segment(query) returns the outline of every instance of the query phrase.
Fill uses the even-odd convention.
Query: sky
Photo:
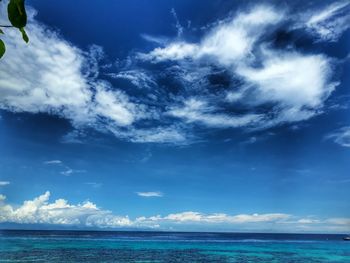
[[[350,161],[350,120],[349,116],[350,94],[350,55],[350,3],[345,1],[277,1],[169,0],[88,1],[84,0],[39,1],[27,0],[26,4],[28,15],[27,33],[31,42],[25,44],[17,30],[7,29],[1,37],[6,44],[6,53],[0,61],[0,228],[135,230],[340,233],[350,232]],[[6,25],[6,1],[0,3],[0,24]]]

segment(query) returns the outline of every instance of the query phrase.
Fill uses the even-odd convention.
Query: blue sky
[[[29,18],[27,27],[30,43],[25,45],[16,31],[8,29],[3,37],[8,49],[0,63],[0,226],[4,227],[128,229],[144,229],[200,231],[325,232],[346,232],[350,231],[349,174],[350,140],[349,99],[349,7],[348,1],[319,1],[307,3],[303,1],[234,1],[106,1],[60,1],[54,4],[48,1],[27,1]],[[9,23],[4,18],[5,4],[1,3],[1,24]]]

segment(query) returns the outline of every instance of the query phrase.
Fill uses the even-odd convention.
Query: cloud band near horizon
[[[66,199],[58,199],[52,202],[49,201],[50,196],[50,192],[48,191],[32,200],[25,200],[22,205],[14,206],[6,203],[6,196],[0,194],[0,226],[5,223],[26,224],[47,225],[51,225],[59,227],[75,227],[109,229],[121,229],[125,228],[171,230],[177,230],[190,229],[206,231],[212,229],[230,231],[303,232],[320,232],[343,233],[349,229],[350,223],[350,218],[341,218],[337,217],[322,219],[312,216],[301,217],[284,213],[246,214],[241,214],[231,215],[223,213],[205,213],[190,211],[169,214],[165,216],[158,215],[146,217],[140,216],[132,219],[127,216],[121,216],[115,214],[109,210],[105,210],[99,207],[91,201],[87,201],[77,204],[70,204]]]

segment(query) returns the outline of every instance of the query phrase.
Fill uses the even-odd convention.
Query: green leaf
[[[25,42],[28,43],[29,41],[28,34],[27,36],[26,32],[23,27],[21,28],[20,29],[21,34],[22,32],[22,37]]]
[[[0,28],[0,34],[4,34],[3,30]],[[0,1],[1,1],[2,0],[0,0]]]
[[[20,29],[21,28],[25,27],[25,26],[27,22],[27,16],[24,3],[24,0],[10,0],[10,1],[7,8],[8,10],[8,17],[12,25],[13,26]]]
[[[6,50],[6,48],[4,43],[0,38],[0,57],[1,59],[4,54]]]

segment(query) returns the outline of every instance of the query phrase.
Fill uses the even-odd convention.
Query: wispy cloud
[[[70,176],[74,173],[83,173],[87,171],[83,170],[79,170],[73,169],[64,163],[63,161],[59,160],[51,160],[43,162],[45,163],[43,164],[47,165],[57,165],[59,167],[65,169],[59,173],[65,176]]]
[[[330,139],[334,141],[336,143],[344,147],[350,147],[350,126],[346,126],[346,127],[341,128],[325,136],[325,139]]]
[[[177,144],[179,145],[188,143],[190,140],[190,136],[187,136],[186,131],[180,126],[173,125],[171,126],[163,126],[140,129],[134,129],[126,131],[126,132],[117,128],[113,127],[109,127],[109,130],[118,137],[126,139],[132,142],[139,143],[156,143],[173,144]]]
[[[10,182],[8,181],[0,181],[0,186],[5,186],[10,184]]]
[[[60,160],[48,160],[50,161],[45,161],[44,164],[62,164],[62,161]]]
[[[149,42],[151,42],[162,45],[166,44],[168,40],[169,39],[163,36],[154,36],[147,34],[141,34],[140,37]]]
[[[152,192],[153,191],[149,192],[136,192],[137,195],[143,197],[162,197],[163,195],[163,193],[158,191],[156,192]]]
[[[150,75],[147,75],[147,73],[140,70],[125,70],[127,71],[122,71],[116,74],[109,75],[110,77],[120,79],[124,79],[128,80],[134,85],[139,88],[147,88],[149,89],[153,87],[157,86],[157,84]]]
[[[350,3],[347,1],[338,1],[331,4],[319,10],[313,10],[305,14],[306,20],[305,24],[307,29],[313,34],[316,34],[319,38],[319,40],[326,41],[336,41],[342,34],[345,31],[350,27]]]
[[[71,169],[70,167],[66,166],[66,168],[65,166],[66,170],[59,172],[63,175],[66,176],[70,176],[75,173],[83,173],[87,172],[85,170],[81,170]]]
[[[70,176],[73,172],[73,170],[67,167],[68,168],[64,171],[59,172],[63,175],[68,176]]]
[[[64,135],[61,139],[61,143],[77,144],[81,144],[84,142],[83,139],[84,137],[85,139],[86,135],[84,131],[80,129],[76,129],[76,130],[71,131]]]
[[[177,31],[177,36],[180,37],[182,36],[184,29],[181,24],[179,20],[175,9],[173,7],[171,10],[171,14],[172,14],[176,23],[175,22],[175,26]]]
[[[94,182],[86,182],[85,184],[90,186],[94,188],[98,188],[102,187],[103,184],[102,183]]]
[[[260,120],[261,116],[257,114],[245,114],[241,115],[227,114],[214,113],[215,109],[207,105],[207,102],[203,101],[193,98],[185,101],[184,104],[177,107],[172,107],[168,112],[169,115],[183,119],[187,122],[198,122],[210,127],[215,127],[219,128],[226,127],[239,127],[252,125]]]

